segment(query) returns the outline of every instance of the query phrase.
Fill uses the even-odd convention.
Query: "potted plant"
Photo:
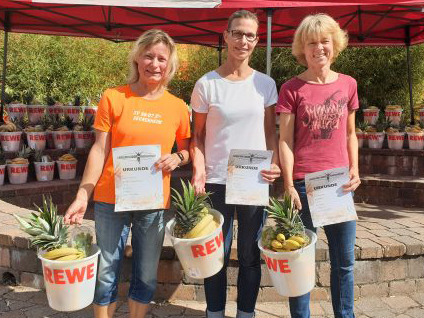
[[[29,123],[33,125],[38,124],[43,116],[45,112],[46,108],[46,106],[36,99],[32,99],[27,105],[27,111]]]
[[[72,133],[66,124],[67,124],[65,117],[57,115],[54,116],[52,120],[52,124],[53,128],[52,135],[55,149],[70,149],[71,145],[72,135]]]
[[[93,140],[94,132],[92,126],[94,122],[94,117],[90,116],[86,117],[84,117],[80,122],[80,123],[74,126],[74,131],[73,131],[76,148],[90,148],[92,144],[94,139]]]
[[[55,148],[54,147],[54,143],[52,131],[54,130],[54,127],[52,123],[54,117],[59,116],[57,115],[51,116],[47,114],[46,114],[42,117],[41,122],[41,124],[46,134],[46,146],[51,149]]]
[[[55,163],[51,158],[49,155],[45,155],[43,151],[44,150],[35,150],[33,157],[34,159],[34,164],[36,175],[37,182],[38,181],[49,181],[53,180]]]
[[[268,218],[273,220],[275,225],[264,227],[261,237],[258,244],[266,263],[272,282],[278,293],[284,296],[293,297],[302,295],[312,290],[315,284],[315,245],[317,238],[316,234],[309,230],[305,229],[298,211],[295,207],[290,197],[286,194],[281,202],[275,198],[270,198],[270,205],[265,209],[268,213]]]
[[[77,160],[74,155],[75,153],[75,149],[70,149],[69,152],[59,157],[57,161],[56,161],[58,166],[59,176],[60,179],[65,180],[74,179],[76,175],[77,164]]]
[[[28,146],[33,149],[36,150],[43,150],[46,148],[47,134],[44,130],[44,126],[40,124],[41,125],[29,126],[28,126],[24,129],[27,141]]]
[[[68,116],[73,121],[71,122],[76,123],[79,121],[81,106],[81,101],[80,96],[75,96],[74,102],[63,108],[64,112],[64,116]]]
[[[380,110],[379,109],[377,106],[369,106],[368,108],[364,109],[363,108],[363,112],[364,122],[366,122],[370,125],[374,125],[379,117]]]
[[[7,112],[10,120],[13,119],[20,119],[24,117],[26,112],[26,105],[23,103],[17,100],[18,99],[11,100],[11,98],[7,98],[7,100],[5,100]],[[24,95],[24,99],[32,98],[32,93],[28,93]]]
[[[390,127],[391,122],[385,118],[386,117],[382,114],[381,113],[375,125],[367,127],[366,131],[367,135],[368,147],[370,148],[377,149],[381,149],[383,146],[383,144],[385,136],[385,130],[389,127]]]
[[[402,112],[403,112],[403,108],[401,106],[397,105],[388,105],[387,107],[386,105],[385,114],[386,118],[391,121],[392,125],[397,126],[400,124]]]
[[[355,130],[358,141],[358,147],[361,148],[364,146],[364,142],[366,139],[366,130],[368,126],[369,126],[367,121],[362,121],[364,122],[358,122]]]
[[[5,121],[5,123],[0,126],[0,140],[2,149],[7,152],[16,152],[19,148],[21,143],[22,135],[22,130],[18,123],[17,118],[12,118],[11,120]]]
[[[402,116],[402,118],[399,124],[399,126],[391,126],[385,130],[387,136],[388,144],[389,149],[402,149],[405,141],[405,131],[407,123],[406,120],[405,116]]]
[[[408,136],[408,144],[410,149],[416,150],[420,150],[424,149],[424,130],[423,132],[424,125],[423,123],[419,123],[421,124],[417,125],[406,128],[406,132]]]
[[[24,145],[23,145],[16,154],[12,160],[7,160],[7,169],[9,181],[12,184],[22,184],[27,182],[28,172],[29,161],[28,159],[32,153],[32,149]]]
[[[176,190],[172,188],[173,194],[172,196],[175,209],[175,217],[169,221],[166,225],[165,231],[169,236],[180,261],[187,276],[198,279],[209,277],[215,274],[222,268],[224,259],[224,252],[222,226],[224,220],[222,214],[210,207],[207,202],[210,193],[200,194],[195,194],[193,186],[188,182],[181,181],[183,191],[182,195]],[[205,248],[206,243],[211,246]]]
[[[46,99],[47,108],[47,114],[51,116],[58,115],[59,115],[63,112],[62,111],[61,107],[56,107],[56,102],[55,98],[49,95],[48,95]]]
[[[4,183],[5,174],[6,166],[6,161],[4,153],[2,149],[0,147],[0,185],[3,185]]]
[[[83,115],[84,113],[84,117],[91,117],[95,118],[96,113],[97,111],[97,107],[96,105],[92,105],[92,103],[90,99],[87,99],[86,106],[83,107],[84,110]]]
[[[30,215],[29,219],[25,219],[15,215],[14,216],[19,222],[21,230],[30,235],[31,245],[38,248],[38,257],[41,259],[44,279],[48,301],[51,308],[61,311],[73,311],[81,309],[90,305],[93,300],[95,286],[98,257],[100,250],[96,245],[92,244],[92,236],[90,232],[86,230],[78,232],[73,238],[69,238],[69,227],[64,224],[63,217],[58,215],[57,210],[57,206],[52,202],[51,195],[46,199],[43,195],[43,203],[42,207],[36,206],[37,212]]]

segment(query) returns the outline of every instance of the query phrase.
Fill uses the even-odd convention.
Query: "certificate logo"
[[[262,162],[262,161],[267,159],[267,157],[258,154],[252,153],[248,154],[236,154],[232,156],[237,159],[239,164],[257,164]]]
[[[325,173],[321,175],[310,179],[310,180],[314,180],[314,181],[318,180],[322,180],[324,179],[328,182],[330,182],[330,178],[338,177],[344,174],[343,172],[334,172],[330,173]]]
[[[156,155],[151,153],[145,152],[134,152],[134,154],[133,154],[118,156],[118,160],[119,159],[127,161],[136,161],[140,164],[144,161],[151,159],[156,157]]]

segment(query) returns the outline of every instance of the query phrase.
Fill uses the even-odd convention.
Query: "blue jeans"
[[[224,266],[217,274],[204,280],[205,292],[207,304],[207,311],[208,317],[224,317],[225,306],[226,302],[227,274],[227,268],[230,256],[233,234],[233,223],[235,210],[237,211],[238,231],[237,249],[239,268],[237,283],[237,288],[238,292],[237,299],[238,317],[252,317],[253,315],[261,279],[260,252],[257,244],[266,216],[263,207],[225,204],[225,185],[215,184],[206,184],[206,191],[213,192],[211,199],[214,208],[223,214],[224,218],[223,230],[224,240]]]
[[[330,279],[330,285],[333,309],[335,318],[354,318],[354,277],[353,270],[355,259],[354,252],[354,248],[356,236],[356,221],[350,221],[332,225],[324,226],[324,230],[327,237],[329,248],[331,270]],[[310,318],[310,313],[309,303],[310,299],[310,293],[301,296],[289,298],[291,318]],[[313,226],[307,199],[304,180],[295,180],[294,185],[300,196],[302,206],[301,217],[305,227],[316,232],[316,230]]]
[[[94,210],[95,216],[95,226],[97,243],[101,250],[99,261],[99,265],[94,299],[94,303],[101,306],[115,302],[117,298],[118,284],[123,254],[130,228],[132,232],[132,238],[131,242],[133,250],[132,263],[132,273],[129,291],[129,298],[140,303],[147,304],[152,300],[156,289],[157,275],[157,269],[164,238],[164,229],[163,210],[157,210],[122,212],[114,212],[114,205],[101,202],[95,202]]]

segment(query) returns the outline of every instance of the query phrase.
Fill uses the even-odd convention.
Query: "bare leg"
[[[128,302],[130,313],[130,318],[144,318],[149,309],[149,304],[143,304],[139,302],[129,299]]]
[[[115,312],[116,308],[116,302],[110,304],[109,305],[101,306],[93,304],[94,312],[94,317],[97,318],[112,318]]]

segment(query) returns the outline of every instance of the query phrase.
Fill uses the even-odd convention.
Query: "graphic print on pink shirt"
[[[312,134],[312,139],[331,139],[333,130],[338,129],[340,121],[347,106],[348,100],[346,96],[342,96],[342,91],[338,90],[323,101],[323,103],[316,105],[306,103],[305,112],[302,118],[302,122],[304,126],[308,127]],[[339,94],[340,99],[336,99]]]

